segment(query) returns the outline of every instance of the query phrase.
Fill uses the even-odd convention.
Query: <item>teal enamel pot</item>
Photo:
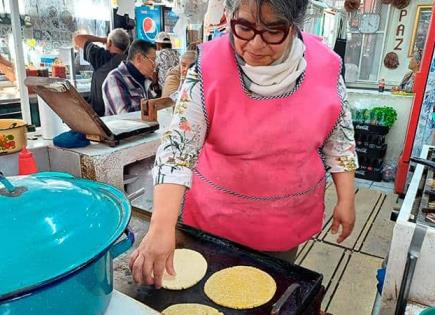
[[[132,213],[128,200],[122,192],[108,185],[74,177],[68,174],[47,172],[32,175],[6,178],[0,174],[0,315],[100,315],[104,313],[109,303],[113,288],[113,259],[130,248],[134,241],[134,236],[127,228]]]

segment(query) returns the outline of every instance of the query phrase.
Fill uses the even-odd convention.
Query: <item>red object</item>
[[[409,168],[410,155],[411,156],[419,120],[428,78],[430,67],[435,46],[435,16],[432,15],[430,24],[428,29],[428,33],[419,72],[416,75],[414,86],[415,95],[408,123],[404,146],[402,153],[399,159],[396,175],[395,184],[395,192],[402,195],[405,191],[405,187]],[[433,13],[435,11],[435,2],[432,8]]]
[[[29,77],[37,77],[38,75],[38,71],[36,69],[30,68],[26,68],[26,76]],[[29,88],[28,86],[27,90],[28,88],[28,93],[31,94],[35,94],[35,92],[33,88]]]
[[[26,76],[38,76],[38,70],[33,68],[26,68]]]
[[[55,64],[53,65],[52,66],[52,77],[66,78],[66,69],[64,65],[59,64]]]
[[[19,170],[19,175],[27,175],[35,173],[38,171],[36,163],[31,152],[24,147],[23,148],[19,154],[18,162]]]
[[[147,33],[154,32],[155,26],[155,25],[154,21],[150,18],[149,19],[148,17],[143,20],[143,29],[145,33]]]
[[[379,83],[378,88],[379,92],[384,92],[385,88],[385,80],[383,79],[381,79]]]

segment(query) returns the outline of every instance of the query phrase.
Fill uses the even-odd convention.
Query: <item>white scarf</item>
[[[290,52],[284,53],[282,57],[269,66],[251,66],[238,59],[243,73],[242,74],[245,84],[249,91],[259,96],[268,97],[272,97],[282,95],[290,91],[294,88],[296,81],[305,70],[307,65],[304,56],[305,46],[302,40],[295,36]]]

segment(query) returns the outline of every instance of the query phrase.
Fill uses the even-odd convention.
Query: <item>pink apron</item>
[[[247,95],[243,88],[237,66],[234,51],[227,35],[202,46],[200,57],[200,69],[203,81],[203,93],[209,129],[194,172],[192,188],[186,193],[183,208],[183,222],[189,225],[258,250],[269,251],[283,251],[291,249],[305,241],[321,230],[324,212],[325,170],[320,151],[322,146],[335,126],[341,111],[341,102],[337,88],[340,71],[340,59],[315,37],[305,34],[303,38],[306,48],[307,69],[298,89],[294,93],[284,97],[255,99]]]

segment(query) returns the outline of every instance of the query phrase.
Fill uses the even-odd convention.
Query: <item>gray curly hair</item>
[[[241,4],[245,2],[251,5],[255,5],[257,9],[258,17],[260,22],[262,22],[261,17],[261,8],[263,4],[270,4],[277,17],[285,21],[290,25],[295,25],[302,26],[305,17],[305,13],[309,2],[309,0],[225,0],[225,7],[230,16],[234,16],[237,12]]]

